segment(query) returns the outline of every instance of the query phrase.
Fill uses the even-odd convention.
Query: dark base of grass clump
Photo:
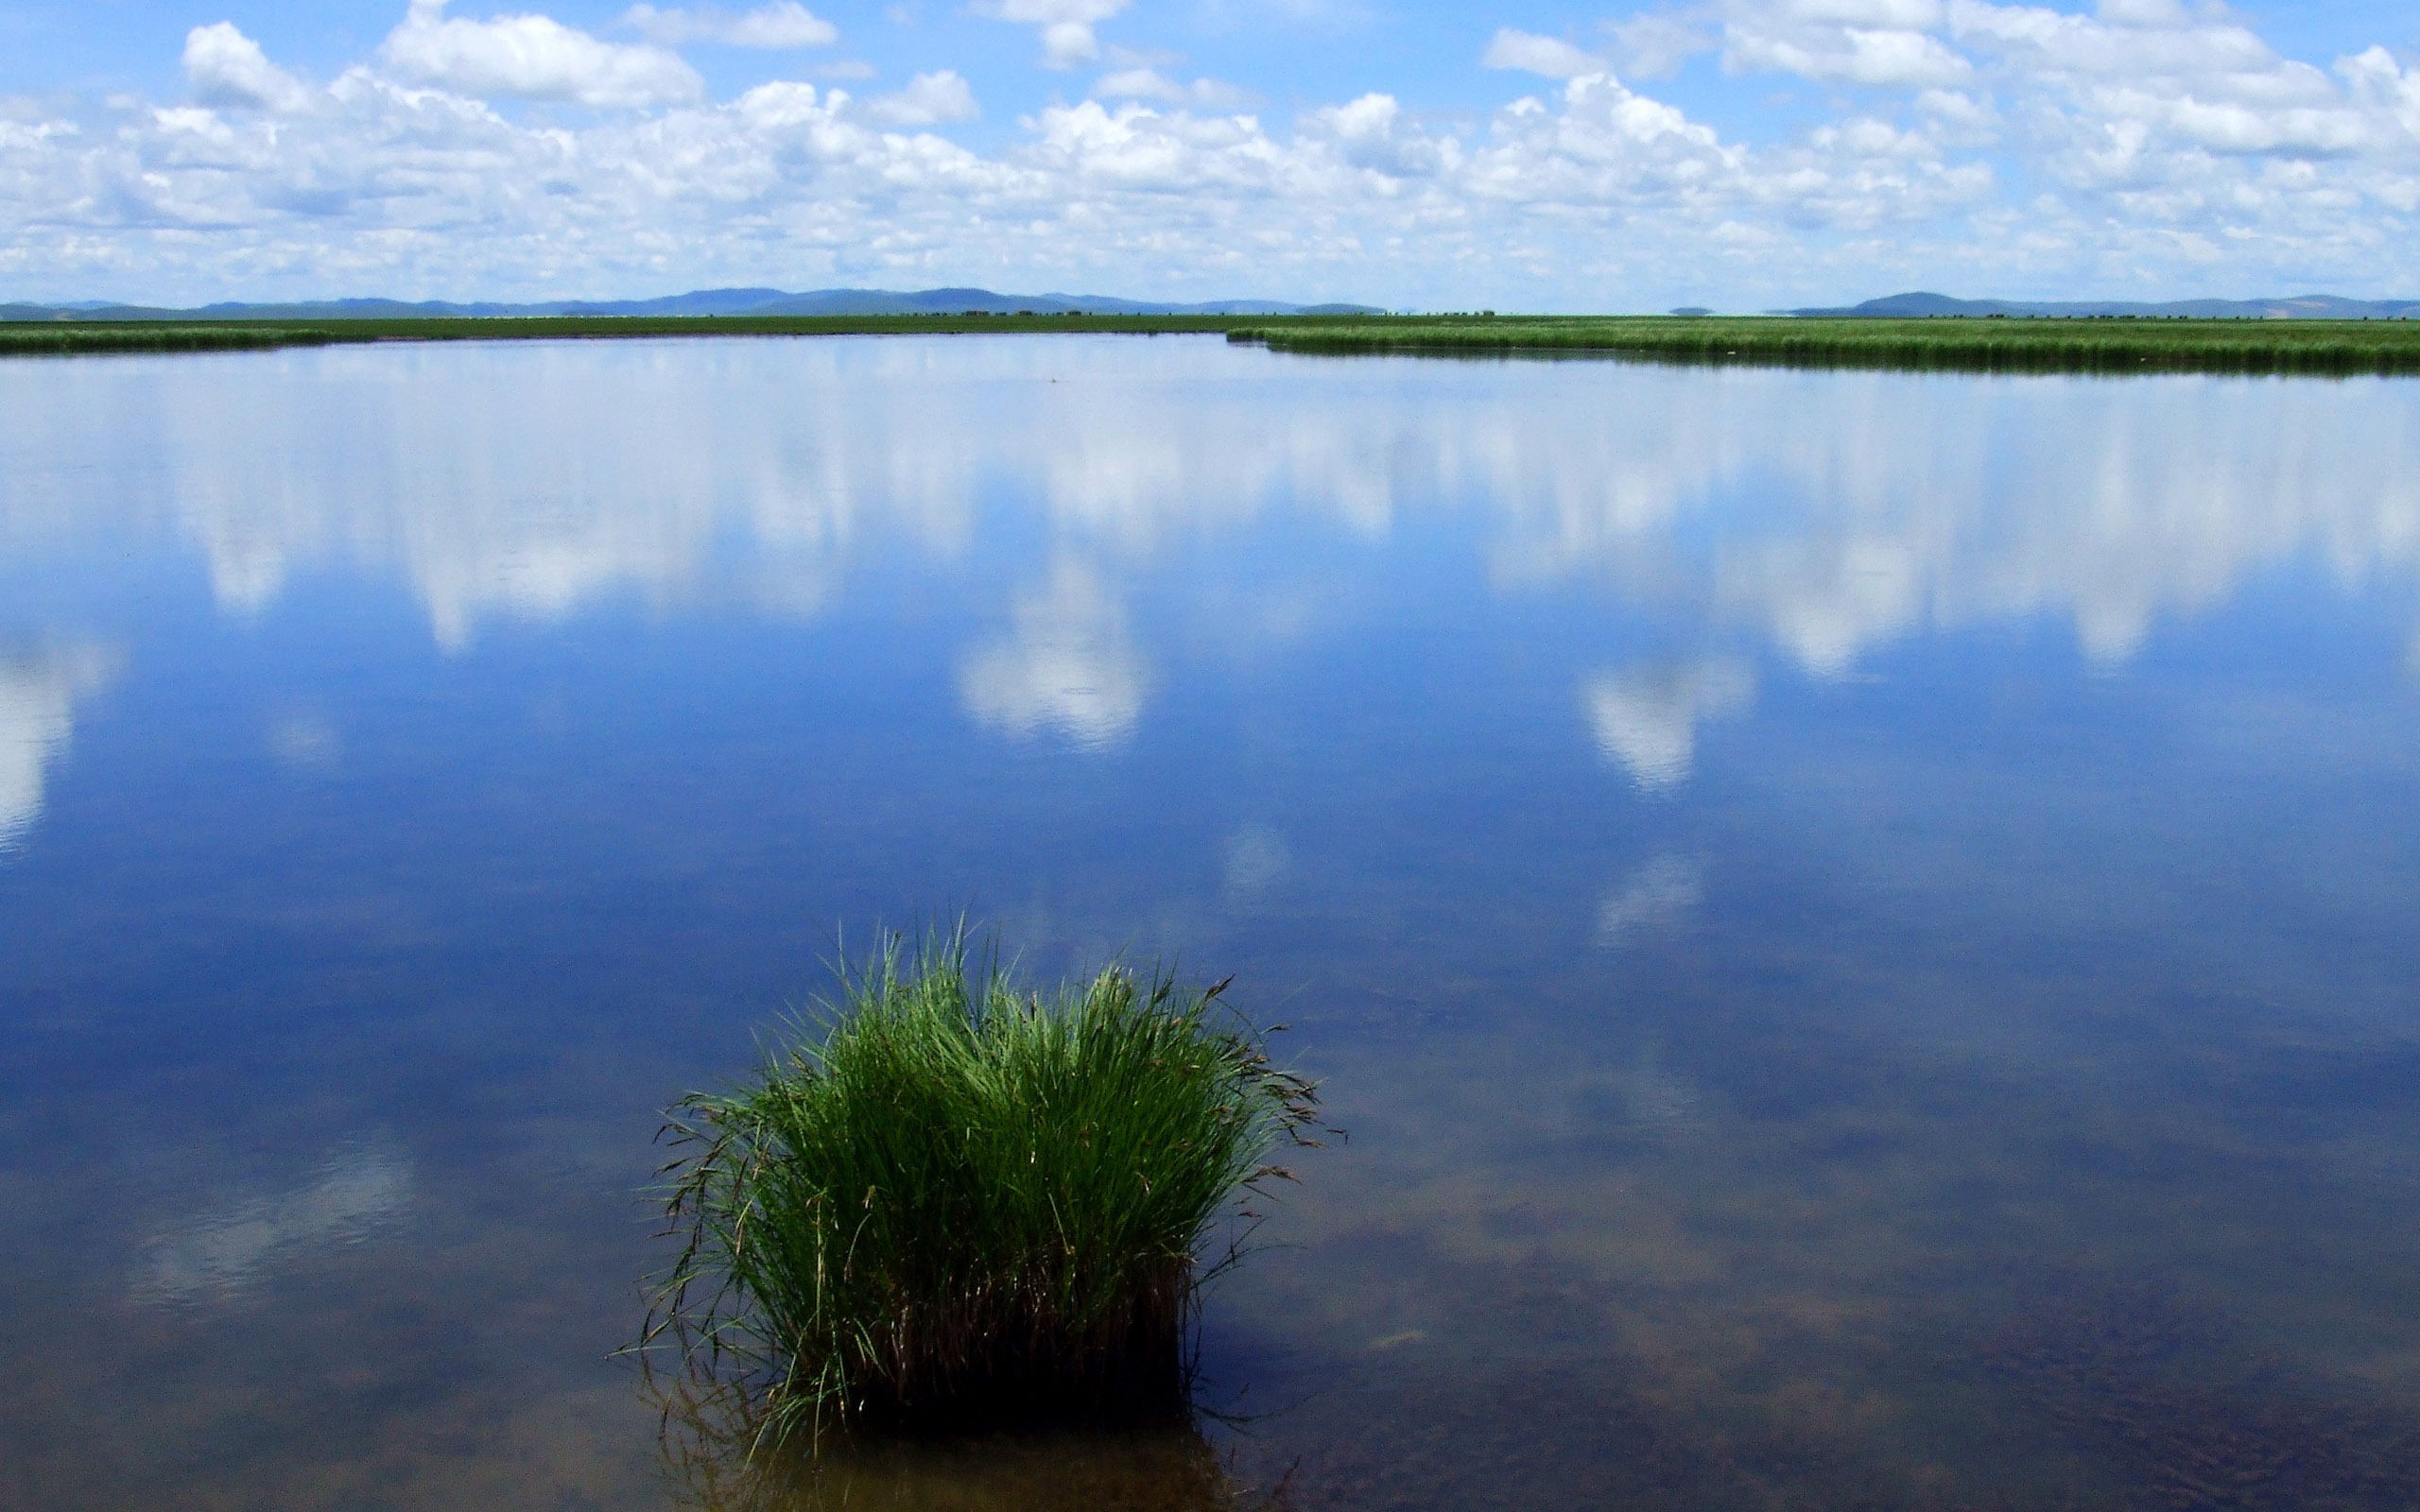
[[[1084,985],[1044,995],[1020,989],[995,965],[971,972],[962,933],[906,955],[895,939],[858,971],[843,968],[840,1000],[795,1031],[739,1091],[683,1098],[666,1131],[681,1152],[667,1170],[670,1228],[685,1242],[652,1306],[647,1340],[674,1343],[692,1379],[738,1397],[754,1439],[776,1442],[833,1426],[939,1429],[1182,1417],[1190,1386],[1189,1348],[1201,1283],[1236,1253],[1205,1264],[1213,1234],[1264,1181],[1287,1174],[1267,1161],[1280,1144],[1302,1142],[1316,1110],[1311,1084],[1270,1064],[1258,1033],[1222,1009],[1218,988],[1196,990],[1113,967]]]

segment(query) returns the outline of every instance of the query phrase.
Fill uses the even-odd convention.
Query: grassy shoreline
[[[1502,359],[1515,357],[1612,358],[1672,363],[1990,372],[2295,374],[2336,376],[2420,373],[2420,321],[2064,318],[1908,318],[1587,317],[1256,317],[1036,315],[975,317],[513,317],[334,320],[42,321],[0,323],[0,357],[274,349],[397,341],[619,339],[669,337],[1062,334],[1223,335],[1229,341],[1304,354],[1396,354]]]
[[[597,316],[274,320],[258,318],[0,322],[0,356],[250,350],[367,343],[655,338],[666,337],[1018,334],[1022,333],[1221,334],[1248,322],[1243,317],[1041,315],[984,317],[628,317]],[[1355,318],[1299,318],[1304,325]],[[1266,324],[1269,318],[1250,318],[1253,324]]]
[[[1291,352],[1328,354],[1394,353],[1468,357],[1616,357],[1677,363],[1994,372],[2299,374],[2330,375],[2420,373],[2420,321],[2282,321],[2076,318],[1466,318],[1329,320],[1313,329],[1261,322],[1236,325],[1227,339]]]

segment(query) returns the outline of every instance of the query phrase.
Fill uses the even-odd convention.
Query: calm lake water
[[[1,1503],[29,1507],[1156,1509],[2410,1507],[2420,1485],[2420,383],[2152,378],[2118,381],[1286,357],[1198,338],[975,337],[471,345],[0,363],[0,1212]],[[657,1411],[617,1349],[638,1328],[658,1109],[747,1068],[762,1024],[821,988],[835,936],[968,909],[1049,976],[1120,951],[1223,975],[1325,1089],[1350,1143],[1314,1155],[1206,1313],[1199,1431],[866,1450],[783,1479],[750,1478]]]

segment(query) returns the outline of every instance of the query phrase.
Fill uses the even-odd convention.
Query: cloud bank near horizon
[[[1998,294],[2407,293],[2420,287],[2420,67],[2378,44],[2319,62],[2288,56],[2220,7],[2106,0],[2091,12],[1978,0],[1716,0],[1612,17],[1584,36],[1498,28],[1468,60],[1467,74],[1497,95],[1483,111],[1432,108],[1408,90],[1253,110],[1251,82],[1181,77],[1180,60],[1119,47],[1126,0],[986,0],[975,13],[1030,31],[1050,92],[1034,110],[1001,112],[956,67],[849,89],[848,29],[791,0],[748,8],[632,6],[603,36],[536,11],[476,17],[441,0],[412,0],[374,49],[320,80],[227,21],[195,26],[182,44],[183,98],[0,96],[0,296],[180,301],[373,294],[462,298],[611,297],[723,284],[1053,286],[1167,298],[1261,295],[1528,308],[1651,308],[1681,300],[1736,308],[1857,298],[1915,284]],[[825,82],[778,77],[717,96],[685,48],[743,49]],[[1685,96],[1755,98],[1784,84],[1820,106],[1772,113],[1772,130],[1719,127]]]

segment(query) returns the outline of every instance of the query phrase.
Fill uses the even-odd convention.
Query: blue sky
[[[2004,296],[2420,295],[2420,9],[2373,1],[2229,7],[2169,0],[2040,5],[1978,0],[1687,0],[1665,5],[1448,7],[1374,0],[912,0],[686,4],[43,0],[0,7],[0,298],[191,301],[380,294],[463,299],[647,295],[717,284],[928,286],[944,283],[1173,298],[1353,299],[1400,307],[1641,310],[1689,302],[1735,310],[1849,300],[1912,287]]]

